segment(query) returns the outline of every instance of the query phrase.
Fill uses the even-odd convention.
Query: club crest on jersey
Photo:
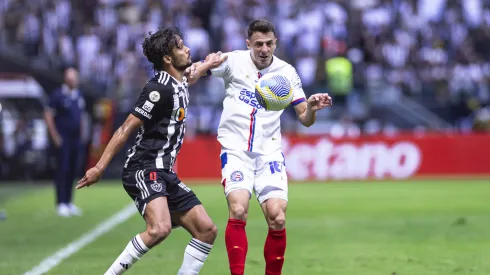
[[[240,171],[236,171],[232,172],[232,173],[230,177],[230,180],[233,182],[242,182],[244,180],[244,176],[242,172]]]
[[[155,181],[155,182],[150,185],[151,188],[156,192],[161,192],[163,188],[163,185],[162,184]]]
[[[158,102],[160,99],[160,93],[157,91],[152,91],[149,95],[149,97],[150,101],[154,102]]]

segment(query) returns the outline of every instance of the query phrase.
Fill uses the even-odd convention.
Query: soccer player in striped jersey
[[[141,258],[153,247],[165,239],[174,227],[182,226],[193,236],[185,250],[184,259],[178,275],[198,274],[212,247],[217,233],[216,227],[199,200],[191,189],[181,182],[173,170],[173,165],[184,140],[186,114],[189,98],[186,73],[192,65],[190,51],[184,44],[180,32],[175,28],[166,28],[157,31],[144,40],[143,47],[144,54],[153,65],[156,75],[148,81],[126,120],[113,136],[96,166],[88,170],[78,184],[77,189],[96,183],[114,156],[125,143],[130,135],[138,129],[135,144],[129,151],[123,171],[122,179],[124,188],[133,201],[146,222],[146,230],[133,238],[105,274],[110,275],[122,274]],[[216,54],[211,54],[200,65],[201,70],[211,69],[225,61]],[[200,71],[191,70],[193,74]]]
[[[293,99],[292,104],[301,123],[308,127],[314,123],[316,111],[332,105],[332,100],[328,94],[315,94],[306,99],[300,79],[294,67],[273,55],[276,45],[275,27],[267,20],[256,20],[249,25],[246,42],[248,49],[224,54],[228,59],[220,66],[211,70],[212,75],[224,79],[226,92],[223,104],[223,111],[218,130],[218,140],[221,144],[222,180],[229,210],[229,218],[225,234],[225,239],[231,275],[240,275],[244,273],[245,260],[248,248],[248,243],[245,229],[249,206],[249,200],[254,192],[266,218],[269,228],[264,248],[265,265],[265,275],[274,275],[281,274],[286,246],[285,214],[288,200],[288,185],[286,171],[286,162],[281,150],[280,117],[283,111],[267,111],[258,104],[254,94],[254,85],[260,77],[270,72],[277,72],[289,78],[293,87]],[[198,76],[191,81],[197,80]]]

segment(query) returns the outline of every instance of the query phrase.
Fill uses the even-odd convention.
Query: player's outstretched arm
[[[192,85],[198,81],[201,76],[209,75],[209,71],[214,68],[218,67],[222,64],[227,60],[227,55],[221,53],[220,51],[216,53],[212,53],[207,56],[205,60],[193,63],[193,65],[186,70],[186,76],[188,77],[188,81],[189,85]]]
[[[326,93],[318,93],[320,94],[315,94],[309,97],[307,101],[296,105],[294,108],[298,117],[300,121],[304,126],[309,127],[315,123],[316,119],[316,111],[323,109],[323,108],[332,106],[332,98]]]
[[[130,135],[138,128],[143,124],[142,120],[132,114],[130,114],[124,123],[118,128],[109,142],[96,166],[88,170],[85,175],[78,183],[76,187],[78,189],[91,185],[97,182],[105,169],[113,158],[120,150],[126,142]]]

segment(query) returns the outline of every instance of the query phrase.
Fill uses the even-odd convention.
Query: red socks
[[[267,236],[264,248],[264,256],[266,264],[266,275],[279,275],[281,274],[284,261],[284,256],[286,248],[286,230],[273,230],[269,228],[268,236]]]
[[[232,275],[243,275],[244,273],[246,255],[248,250],[248,243],[245,229],[246,223],[245,221],[233,219],[229,219],[226,229],[225,236],[225,240],[229,261],[230,270]],[[281,274],[284,261],[284,257],[286,248],[286,230],[275,230],[269,229],[264,248],[264,256],[266,264],[266,275],[279,275]]]
[[[243,275],[244,271],[246,255],[248,250],[248,243],[245,228],[246,222],[241,220],[229,219],[228,222],[225,233],[225,240],[229,261],[230,270],[232,275]]]

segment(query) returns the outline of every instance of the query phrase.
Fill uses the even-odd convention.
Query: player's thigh
[[[155,224],[156,221],[165,223],[166,225],[171,223],[168,202],[167,183],[160,173],[155,171],[139,170],[134,171],[123,171],[123,176],[122,178],[123,186],[127,193],[134,202],[141,216],[145,218],[145,220],[151,224]]]
[[[176,227],[183,226],[182,222],[187,222],[193,217],[192,213],[198,210],[202,207],[202,204],[193,191],[179,179],[177,175],[173,172],[169,172],[164,175],[162,175],[165,179],[167,183],[168,200],[168,204],[172,219],[172,227]],[[202,222],[203,225],[208,225],[212,224],[209,218],[209,222],[204,216],[202,220],[197,220],[198,223]],[[187,214],[190,212],[191,214]]]
[[[222,150],[221,157],[220,155],[222,166],[222,184],[224,188],[225,197],[229,197],[230,194],[235,191],[240,190],[247,190],[248,194],[247,199],[249,199],[251,195],[253,190],[255,174],[254,170],[255,170],[254,160],[249,157],[245,152],[233,150]],[[241,191],[240,194],[245,193]]]
[[[181,226],[185,229],[195,238],[208,243],[213,243],[217,233],[217,228],[203,206],[204,205],[197,205],[187,211],[172,212],[171,215],[173,223]]]
[[[259,203],[262,204],[270,198],[275,198],[283,200],[287,202],[288,198],[288,180],[284,158],[280,151],[266,156],[261,156],[258,165],[258,170],[255,176],[255,181],[254,190]]]
[[[144,218],[146,222],[147,228],[148,231],[152,230],[163,231],[170,231],[172,226],[171,222],[171,218],[169,209],[168,204],[167,197],[163,196],[155,198],[148,202],[144,214]]]

